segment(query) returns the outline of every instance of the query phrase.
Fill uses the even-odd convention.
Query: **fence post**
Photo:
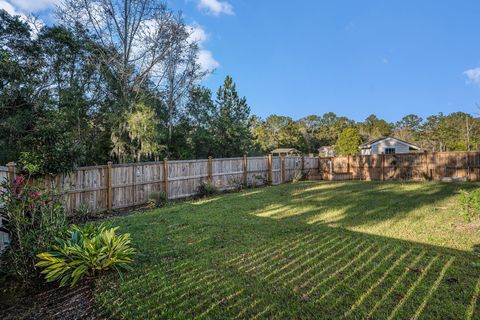
[[[470,181],[470,163],[469,161],[470,159],[468,151],[465,157],[467,169],[467,178],[466,176],[467,181]]]
[[[270,185],[272,184],[272,154],[269,154],[267,157],[268,170],[267,179],[267,184]]]
[[[164,190],[167,200],[169,197],[169,189],[168,172],[168,159],[166,158],[165,157],[163,161],[164,169]]]
[[[133,196],[132,194],[133,200],[133,206],[137,205],[136,204],[136,171],[137,167],[135,163],[133,165],[133,175],[132,179],[133,185],[132,184]]]
[[[285,183],[286,178],[285,161],[285,155],[281,155],[281,182],[284,183]]]
[[[381,164],[382,174],[381,172],[382,181],[385,181],[385,154],[382,154],[382,160]]]
[[[302,176],[305,170],[305,165],[304,156],[302,153],[301,160],[301,168]]]
[[[113,203],[113,197],[112,178],[112,161],[109,161],[107,164],[107,176],[106,174],[107,182],[107,208],[108,212],[111,212],[112,211]]]
[[[209,156],[208,159],[208,180],[211,184],[213,180],[212,160],[212,156]]]
[[[428,152],[425,152],[425,176],[427,179],[428,181],[429,177],[429,171],[428,156]]]
[[[350,173],[350,155],[347,155],[347,173]]]
[[[14,162],[10,162],[5,166],[7,166],[8,172],[8,180],[11,186],[12,184],[13,186],[14,179],[15,181],[16,171],[16,163]]]
[[[243,157],[242,167],[243,173],[243,182],[245,187],[246,187],[248,183],[248,179],[247,170],[248,170],[247,163],[247,154],[244,154]]]
[[[321,172],[321,157],[319,154],[318,159],[318,164],[317,173],[320,174]]]

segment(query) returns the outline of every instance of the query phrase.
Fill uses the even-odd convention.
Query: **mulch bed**
[[[80,319],[92,320],[103,319],[95,308],[93,294],[93,283],[85,281],[74,288],[67,287],[59,288],[52,286],[37,288],[21,289],[0,291],[2,296],[0,299],[0,319],[4,320],[11,319]]]

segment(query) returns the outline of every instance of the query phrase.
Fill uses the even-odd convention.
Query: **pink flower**
[[[32,192],[30,195],[30,197],[34,200],[38,199],[39,198],[43,195],[43,192],[41,191],[35,191],[37,192]]]

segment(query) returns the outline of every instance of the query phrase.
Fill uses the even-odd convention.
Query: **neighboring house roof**
[[[319,147],[319,150],[333,150],[335,149],[335,145],[330,145],[332,146],[323,146]]]
[[[406,141],[393,137],[379,137],[381,138],[374,139],[365,143],[362,144],[358,147],[361,149],[369,149],[374,145],[381,142],[381,141],[388,140],[395,140],[400,143],[402,143],[409,146],[409,148],[417,150],[420,150],[420,147],[417,146]]]
[[[270,152],[273,154],[276,153],[282,154],[281,153],[289,154],[294,153],[298,154],[302,153],[298,150],[294,148],[278,148]]]

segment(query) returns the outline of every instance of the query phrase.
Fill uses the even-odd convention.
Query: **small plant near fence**
[[[92,211],[91,211],[89,206],[88,203],[83,202],[79,205],[78,209],[74,210],[73,215],[71,218],[72,222],[83,223],[84,223],[91,219],[93,215]]]
[[[202,182],[199,187],[197,191],[197,195],[200,197],[206,197],[214,195],[219,193],[219,190],[217,186],[216,186],[211,182]]]
[[[0,201],[3,205],[0,215],[5,222],[5,227],[8,231],[10,236],[10,242],[2,260],[4,264],[1,269],[6,273],[13,275],[26,282],[38,275],[35,265],[37,254],[49,248],[56,238],[63,235],[66,230],[66,215],[59,195],[52,190],[46,188],[38,181],[32,181],[23,176],[18,176],[11,182],[2,182],[3,191],[0,196]]]
[[[168,197],[167,193],[163,192],[154,192],[149,195],[149,199],[147,203],[147,207],[150,208],[162,207],[168,203]]]
[[[466,222],[469,222],[480,215],[480,189],[476,189],[471,191],[462,190],[459,198],[459,203],[461,207],[461,213],[464,218]]]
[[[309,172],[310,171],[306,171],[306,172],[299,169],[294,172],[293,182],[295,183],[296,182],[304,181],[308,180]]]
[[[86,277],[92,277],[103,271],[115,269],[119,274],[123,271],[132,269],[130,265],[133,261],[134,250],[131,246],[131,239],[128,233],[120,235],[116,233],[118,228],[108,228],[103,225],[87,225],[83,227],[73,226],[68,232],[68,239],[57,238],[55,243],[52,247],[51,251],[41,253],[36,256],[41,260],[35,266],[45,268],[41,273],[45,275],[45,279],[49,282],[58,281],[61,287],[69,283],[72,286],[76,285],[79,281]]]

